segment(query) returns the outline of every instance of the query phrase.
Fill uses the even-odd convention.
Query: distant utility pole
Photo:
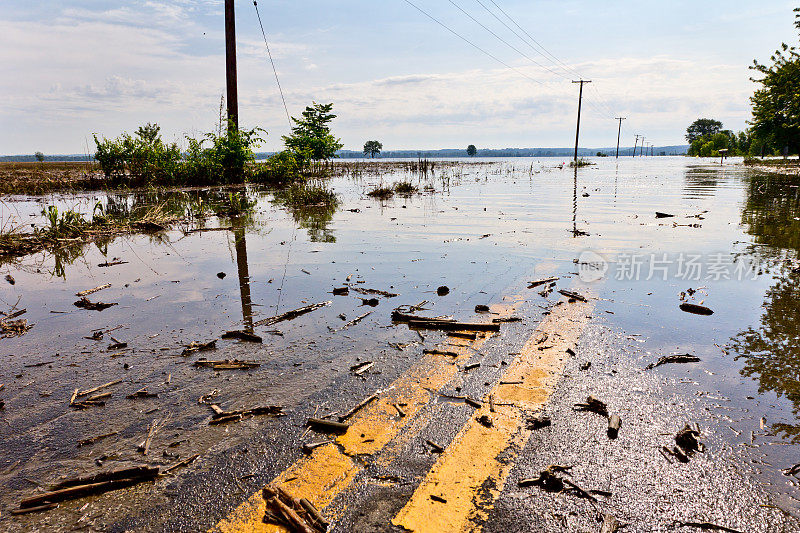
[[[638,145],[638,141],[640,136],[637,133],[636,138],[636,139],[633,151],[633,157],[637,156],[636,155],[636,149]]]
[[[225,31],[226,53],[226,74],[227,96],[227,110],[229,122],[229,129],[238,129],[238,100],[237,77],[236,48],[234,0],[225,0]]]
[[[616,157],[618,160],[619,156],[619,147],[620,143],[621,131],[622,121],[626,119],[625,117],[618,117],[615,119],[619,121],[618,137],[616,153]]]
[[[578,153],[579,137],[581,114],[582,96],[583,88],[584,84],[592,82],[589,80],[582,80],[577,81],[572,81],[572,83],[579,83],[580,85],[579,99],[578,112],[576,134],[575,148],[574,155],[574,160],[577,164],[578,158]]]
[[[641,157],[644,156],[645,142],[645,138],[646,137],[642,136],[640,152],[639,156]]]

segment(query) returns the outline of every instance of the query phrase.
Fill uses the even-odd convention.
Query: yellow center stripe
[[[493,335],[489,334],[474,341],[451,339],[447,350],[455,352],[459,356],[425,355],[405,374],[399,377],[379,399],[374,401],[357,414],[347,432],[338,438],[336,443],[317,448],[310,457],[300,459],[272,482],[298,498],[306,498],[319,509],[324,509],[344,490],[348,487],[363,468],[350,458],[357,455],[375,455],[402,433],[404,440],[410,439],[421,431],[425,424],[415,423],[438,390],[451,381],[459,373],[456,363],[465,361]],[[259,490],[220,522],[212,531],[230,533],[285,532],[283,528],[262,522],[266,506]],[[497,316],[507,316],[513,313],[513,305],[492,307]],[[388,454],[374,458],[385,465],[393,459]],[[406,416],[401,418],[393,404],[401,404]],[[332,522],[337,518],[326,512],[326,518]]]
[[[475,531],[488,516],[494,501],[502,491],[516,456],[526,443],[531,433],[526,424],[526,417],[542,408],[554,389],[567,358],[566,349],[574,347],[583,328],[590,319],[586,316],[591,304],[562,303],[546,318],[507,372],[491,392],[496,410],[491,413],[488,405],[478,411],[457,436],[427,475],[410,500],[392,521],[396,525],[415,532],[458,532]],[[487,427],[477,419],[484,415],[488,416],[492,427]],[[541,342],[546,333],[548,339]]]

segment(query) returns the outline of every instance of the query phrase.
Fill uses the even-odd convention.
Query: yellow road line
[[[513,463],[513,459],[525,445],[532,431],[526,428],[526,416],[542,408],[554,389],[567,358],[565,350],[575,345],[581,332],[589,320],[587,314],[591,304],[563,303],[555,308],[528,341],[519,356],[491,392],[495,405],[495,412],[491,413],[488,405],[477,411],[475,416],[460,432],[427,475],[410,500],[392,521],[395,525],[417,532],[463,532],[476,530],[487,517],[496,499],[502,491]],[[493,426],[486,427],[476,419],[484,414],[490,417]],[[549,339],[541,343],[542,333],[547,333]],[[436,501],[431,496],[446,500],[446,502]]]
[[[363,467],[351,458],[360,455],[373,455],[379,452],[393,439],[410,426],[414,428],[409,434],[417,434],[425,425],[414,424],[437,391],[451,381],[459,373],[456,363],[465,361],[493,335],[489,334],[474,341],[450,339],[451,345],[448,349],[458,354],[456,358],[438,355],[425,355],[405,374],[399,377],[380,398],[367,406],[356,416],[347,432],[338,438],[336,443],[317,448],[310,457],[300,459],[272,482],[291,494],[309,499],[319,510],[327,507],[336,496],[349,486]],[[220,522],[212,531],[224,533],[284,532],[283,528],[263,523],[265,504],[259,490]],[[514,305],[493,306],[499,317],[513,314]],[[402,408],[407,416],[401,418],[393,404],[404,404]],[[332,520],[336,518],[327,513],[326,519]],[[392,459],[382,458],[388,462]]]

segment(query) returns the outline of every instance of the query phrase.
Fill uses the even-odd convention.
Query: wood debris
[[[43,507],[60,502],[76,499],[81,497],[110,491],[148,481],[154,480],[159,474],[159,467],[138,466],[137,467],[127,468],[64,480],[53,487],[50,491],[21,500],[19,508],[29,510],[39,507]]]
[[[259,367],[261,363],[250,361],[242,361],[233,359],[235,360],[218,360],[214,361],[210,360],[200,360],[195,362],[194,366],[198,367],[209,368],[216,370],[228,370],[247,369],[251,369]]]
[[[228,331],[221,336],[221,338],[226,339],[237,339],[242,341],[258,343],[262,343],[263,341],[262,337],[246,331],[238,330],[231,330],[233,331]]]
[[[451,351],[444,351],[436,349],[423,349],[423,354],[428,355],[438,355],[454,357],[459,357],[459,354]]]
[[[120,265],[129,263],[127,261],[116,260],[109,262],[107,261],[98,265],[98,267],[108,267]]]
[[[664,356],[660,358],[656,363],[652,363],[645,368],[649,370],[665,364],[680,363],[693,363],[702,361],[697,357],[690,354],[682,354],[680,355],[674,355]]]
[[[267,486],[262,491],[262,496],[266,504],[266,511],[263,521],[285,527],[290,531],[301,533],[325,533],[329,527],[329,523],[316,508],[306,498],[298,499],[293,497],[279,487]]]
[[[354,372],[357,375],[361,375],[372,367],[376,363],[369,361],[368,362],[364,362],[350,367],[350,371]]]
[[[554,283],[560,279],[559,277],[550,277],[536,280],[529,282],[528,289],[532,289],[540,286],[546,284]]]
[[[317,303],[302,307],[294,310],[257,321],[253,326],[259,326],[272,325],[279,322],[287,320],[291,320],[308,313],[320,308],[330,305],[333,301],[327,301],[325,302]]]
[[[96,292],[103,290],[112,286],[110,283],[106,283],[108,284],[101,285],[94,288],[81,291],[75,294],[75,295],[79,297],[83,297]]]
[[[475,331],[500,332],[500,323],[466,323],[447,320],[423,318],[424,317],[416,317],[415,319],[406,321],[410,329],[421,329],[451,331]]]
[[[24,334],[33,327],[27,323],[27,319],[9,320],[7,319],[0,322],[0,334],[2,334],[2,338],[10,338],[20,336]]]
[[[93,444],[99,441],[104,439],[118,434],[118,431],[112,432],[84,439],[78,442],[77,447],[81,447]]]
[[[248,409],[236,411],[224,411],[215,405],[211,405],[212,409],[216,407],[215,413],[208,425],[218,425],[241,420],[248,417],[263,415],[283,416],[284,414],[281,406],[264,406]]]
[[[350,285],[349,289],[361,294],[368,295],[379,295],[388,298],[394,298],[400,295],[397,294],[375,289],[367,289]]]
[[[108,308],[119,304],[115,303],[92,302],[85,297],[82,297],[79,301],[74,302],[74,306],[78,307],[83,309],[90,310],[102,311]]]
[[[701,305],[689,303],[683,303],[679,306],[682,311],[689,313],[706,316],[714,315],[714,311],[707,307]]]
[[[592,396],[588,396],[585,403],[581,403],[575,404],[575,411],[587,411],[596,413],[605,417],[608,417],[608,409],[606,404],[602,401]]]
[[[378,394],[373,394],[361,402],[352,409],[345,414],[339,417],[339,422],[343,422],[351,417],[370,403],[378,398]]]
[[[349,429],[349,425],[344,423],[315,418],[310,418],[306,421],[308,426],[317,431],[328,433],[343,434]]]
[[[185,346],[184,350],[181,353],[181,355],[186,356],[199,351],[206,351],[216,349],[216,345],[217,339],[204,343],[198,341],[194,341],[191,343]]]
[[[588,301],[587,298],[575,292],[562,289],[557,290],[561,295],[566,297],[570,300],[580,301],[584,303]]]

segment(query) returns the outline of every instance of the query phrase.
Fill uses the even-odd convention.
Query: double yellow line
[[[574,346],[585,324],[590,304],[561,301],[541,324],[491,392],[493,411],[489,407],[488,398],[448,447],[404,507],[393,520],[394,524],[415,531],[474,531],[474,523],[485,517],[493,501],[502,489],[515,457],[530,435],[525,423],[527,416],[540,409],[548,399],[563,369],[567,348]],[[466,361],[490,336],[473,341],[451,339],[450,350],[459,355],[455,360],[437,355],[425,355],[405,374],[397,379],[387,391],[356,415],[348,431],[333,443],[315,449],[311,456],[299,459],[272,482],[294,496],[307,498],[333,523],[338,517],[325,510],[337,496],[353,484],[363,467],[356,457],[367,455],[378,464],[388,465],[393,462],[403,444],[414,440],[430,421],[424,414],[424,409],[441,389],[455,378],[459,371],[457,363]],[[263,522],[266,506],[259,490],[211,529],[220,533],[283,532],[281,527]],[[511,303],[492,309],[508,317],[522,297],[507,298]],[[488,479],[494,481],[490,496],[475,496]],[[491,428],[476,420],[483,415],[489,416]],[[405,416],[400,416],[395,404],[402,404]]]

